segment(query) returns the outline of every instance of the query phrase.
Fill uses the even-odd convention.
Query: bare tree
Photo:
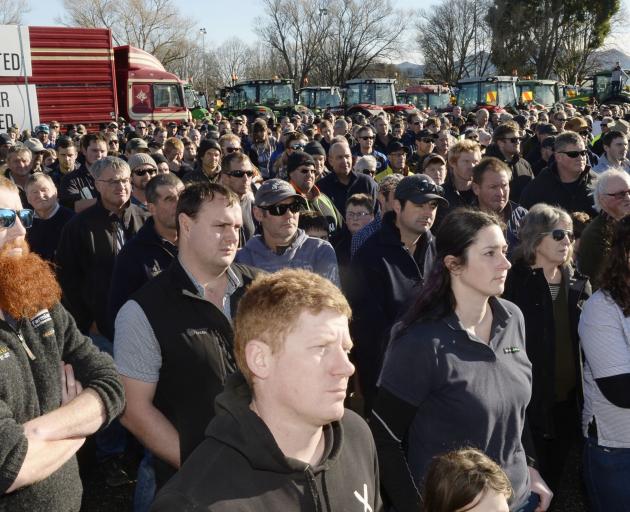
[[[31,11],[30,5],[28,0],[0,0],[0,24],[22,24],[22,16]]]
[[[321,41],[321,51],[318,63],[321,81],[327,84],[340,84],[349,79],[360,77],[371,64],[380,61],[393,60],[399,56],[401,41],[407,22],[402,11],[394,9],[390,0],[330,0],[326,12],[330,29],[328,37]]]
[[[188,38],[189,27],[195,23],[181,16],[172,0],[64,0],[63,4],[66,12],[59,22],[69,26],[94,27],[106,27],[111,29],[115,45],[129,44],[144,50],[154,55],[166,66],[174,61],[184,59],[183,49]]]
[[[294,79],[297,85],[302,86],[314,66],[321,48],[322,40],[328,37],[330,28],[324,15],[327,11],[328,0],[262,0],[265,7],[264,16],[256,21],[262,41],[281,56],[287,76]]]
[[[418,20],[416,24],[418,45],[425,58],[425,75],[436,80],[453,83],[461,78],[471,76],[480,76],[486,73],[490,62],[490,29],[485,20],[489,2],[482,0],[445,0],[433,9],[420,11]]]
[[[232,77],[237,77],[244,78],[250,56],[250,49],[247,44],[237,37],[233,37],[225,41],[214,51],[214,55],[216,62],[216,69],[219,79],[224,83],[230,83]]]

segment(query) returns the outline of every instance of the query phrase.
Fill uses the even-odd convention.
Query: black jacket
[[[575,183],[566,184],[561,181],[557,169],[557,164],[553,163],[550,167],[543,169],[539,175],[524,189],[520,199],[520,204],[527,209],[538,203],[545,203],[562,207],[570,213],[582,210],[592,216],[596,215],[592,196],[594,183],[597,176],[587,167]]]
[[[58,267],[58,277],[63,293],[64,304],[73,316],[81,332],[88,333],[92,322],[96,322],[99,332],[112,340],[111,326],[108,320],[107,309],[112,273],[117,252],[115,241],[117,225],[120,224],[128,241],[143,225],[148,214],[135,205],[130,205],[126,208],[122,219],[105,209],[100,201],[94,205],[74,216],[63,228],[56,256]]]
[[[324,426],[326,445],[322,462],[312,466],[296,459],[287,458],[281,451],[268,427],[249,407],[251,396],[249,388],[239,373],[229,379],[225,390],[216,400],[216,415],[208,427],[205,440],[189,458],[177,474],[158,495],[151,509],[154,512],[176,511],[181,512],[203,511],[226,512],[292,511],[321,512],[382,511],[379,489],[378,467],[374,442],[366,423],[352,411],[346,410],[342,420]]]
[[[370,177],[364,174],[360,174],[351,170],[349,184],[345,185],[341,183],[334,172],[327,175],[320,179],[317,183],[319,190],[330,198],[339,212],[345,216],[346,201],[352,194],[364,193],[376,200],[378,189],[377,183]]]
[[[509,271],[503,298],[515,303],[523,312],[526,330],[526,346],[527,354],[532,364],[532,397],[528,407],[528,419],[531,430],[548,436],[554,436],[552,411],[555,401],[555,332],[553,302],[547,281],[541,268],[532,268],[519,260]],[[578,388],[576,392],[580,395],[581,382],[580,373],[580,357],[578,325],[583,303],[591,296],[591,286],[586,278],[569,267],[562,270],[564,284],[568,299],[570,334],[572,341]]]
[[[34,217],[32,226],[27,231],[27,240],[32,251],[38,254],[43,258],[51,262],[55,260],[55,255],[63,228],[68,221],[75,215],[74,211],[59,205],[59,208],[53,216],[47,219]]]
[[[98,197],[93,176],[89,172],[84,163],[79,168],[61,177],[59,189],[59,200],[62,205],[70,209],[74,210],[74,205],[76,201],[83,199],[89,199]]]
[[[170,266],[130,297],[141,306],[159,343],[162,360],[162,365],[153,403],[167,418],[179,433],[181,459],[183,462],[203,440],[205,428],[214,414],[213,409],[214,399],[223,389],[226,377],[235,371],[236,367],[233,356],[233,331],[231,323],[222,311],[209,301],[199,296],[189,276],[176,258]],[[232,315],[236,313],[237,305],[246,288],[259,272],[244,265],[233,264],[231,268],[242,284],[231,296],[230,302]],[[154,463],[158,485],[163,484],[175,471],[164,462],[156,458]]]
[[[111,286],[108,304],[110,323],[114,325],[115,317],[120,309],[133,293],[141,288],[144,284],[167,268],[178,254],[177,246],[160,237],[156,231],[153,218],[149,218],[136,235],[127,242],[116,258],[111,281]]]
[[[389,212],[384,215],[380,229],[369,238],[356,253],[352,260],[351,273],[347,294],[353,310],[352,333],[356,344],[353,353],[364,395],[370,396],[376,392],[376,382],[380,370],[385,349],[389,340],[389,333],[392,326],[401,314],[408,308],[415,293],[422,285],[432,266],[436,256],[435,239],[430,231],[423,235],[414,255],[410,254],[401,241],[399,232],[395,224],[395,212]]]
[[[107,423],[121,413],[124,407],[124,390],[110,356],[98,350],[90,339],[80,334],[71,316],[61,305],[57,304],[49,310],[42,310],[33,319],[14,322],[0,320],[0,511],[79,511],[81,504],[81,485],[76,457],[72,457],[56,471],[43,480],[9,494],[4,494],[14,481],[24,462],[29,443],[21,426],[28,421],[58,409],[61,403],[61,381],[59,375],[59,365],[62,360],[72,365],[75,376],[85,389],[89,388],[95,391],[102,400]],[[31,358],[21,343],[19,335],[35,358]]]
[[[506,159],[496,144],[491,144],[485,152],[485,156],[490,157],[495,157],[504,162],[510,167],[512,174],[512,178],[510,184],[510,199],[518,203],[521,194],[524,188],[533,180],[534,176],[531,165],[528,161],[517,154],[510,162]]]

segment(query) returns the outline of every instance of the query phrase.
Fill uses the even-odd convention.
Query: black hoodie
[[[314,466],[284,456],[267,426],[249,407],[252,395],[241,374],[234,374],[228,380],[225,390],[216,400],[216,416],[210,423],[206,432],[207,438],[190,456],[180,470],[159,493],[151,509],[152,512],[176,511],[258,512],[262,510],[277,511],[334,511],[381,512],[382,508],[379,492],[378,463],[373,439],[365,421],[347,409],[342,420],[325,426],[325,449],[321,464]]]

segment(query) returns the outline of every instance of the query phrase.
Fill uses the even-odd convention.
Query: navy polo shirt
[[[389,344],[379,384],[395,396],[416,407],[417,411],[408,434],[407,458],[412,475],[419,486],[433,457],[451,450],[471,446],[483,451],[500,465],[509,477],[514,489],[513,504],[523,503],[529,495],[529,475],[526,458],[521,441],[524,425],[526,408],[531,396],[531,365],[525,350],[525,326],[523,316],[518,307],[510,302],[492,297],[489,301],[493,316],[490,340],[488,344],[470,334],[464,329],[455,313],[439,320],[417,323],[408,328],[404,334]]]

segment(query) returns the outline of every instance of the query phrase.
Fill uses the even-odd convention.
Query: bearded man
[[[80,510],[82,489],[75,454],[89,436],[116,417],[124,407],[123,389],[110,356],[99,351],[90,340],[79,332],[72,317],[60,304],[61,290],[48,263],[30,251],[25,239],[26,229],[32,224],[33,212],[22,208],[18,190],[10,180],[0,177],[0,440],[0,510],[22,511],[45,510]]]

